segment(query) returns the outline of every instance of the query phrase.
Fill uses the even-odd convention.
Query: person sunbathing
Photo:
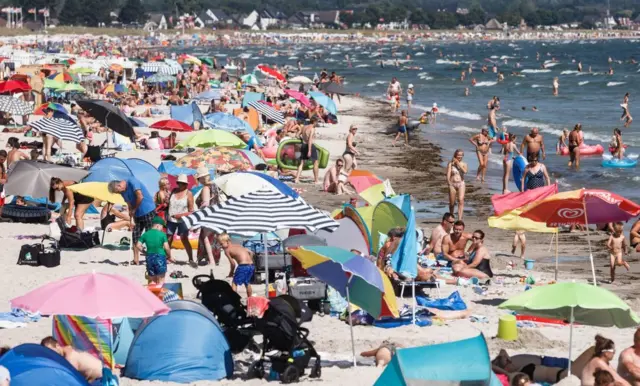
[[[586,386],[595,386],[594,372],[599,369],[607,371],[612,375],[617,386],[632,386],[629,382],[620,376],[610,363],[613,360],[615,352],[615,345],[613,341],[600,335],[596,335],[595,340],[595,351],[593,356],[581,372],[581,385]]]
[[[568,374],[567,366],[569,365],[567,358],[560,358],[528,354],[520,354],[511,356],[503,348],[492,362],[492,370],[497,374],[503,374],[508,376],[513,379],[517,373],[523,373],[527,375],[532,382],[550,383],[557,383],[560,379],[564,379]],[[578,376],[583,370],[586,364],[593,356],[594,348],[590,347],[571,363],[571,373]]]
[[[396,348],[402,348],[402,346],[387,340],[385,340],[377,348],[366,351],[360,353],[360,356],[365,357],[375,357],[376,363],[376,367],[383,367],[387,365],[391,360],[396,353]]]
[[[101,378],[103,366],[101,361],[89,353],[75,350],[72,346],[61,346],[58,341],[49,335],[41,341],[41,345],[50,349],[62,356],[79,372],[84,376],[89,383]]]

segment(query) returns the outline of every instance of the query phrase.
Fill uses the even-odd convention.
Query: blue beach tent
[[[79,372],[64,358],[49,348],[35,344],[22,344],[5,353],[0,359],[0,365],[6,367],[11,374],[11,386],[89,386],[89,384]]]
[[[193,126],[194,122],[199,122],[202,126],[203,120],[203,116],[201,111],[198,105],[194,101],[190,104],[186,104],[181,106],[170,106],[170,113],[171,119],[179,120],[186,123],[191,126]]]
[[[229,377],[233,374],[233,361],[229,345],[218,323],[209,311],[203,305],[189,301],[179,300],[167,303],[171,310],[169,314],[155,317],[149,320],[138,329],[131,345],[123,375],[129,378],[142,380],[187,383],[209,380],[214,381]]]
[[[109,182],[115,180],[125,180],[131,177],[137,178],[146,188],[149,193],[153,195],[159,190],[158,183],[161,176],[157,169],[153,165],[146,161],[134,158],[130,159],[110,158],[104,158],[93,165],[89,170],[90,174],[81,182]]]
[[[402,385],[466,385],[489,386],[500,386],[501,384],[492,371],[489,353],[484,336],[481,334],[476,337],[464,340],[418,347],[398,349],[396,354],[373,386]],[[474,358],[463,365],[451,358]]]

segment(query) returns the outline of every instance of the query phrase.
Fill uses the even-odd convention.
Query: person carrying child
[[[232,286],[233,290],[237,292],[237,287],[245,285],[248,298],[252,296],[252,288],[250,284],[255,271],[255,269],[252,254],[248,249],[241,246],[232,244],[229,235],[225,233],[218,236],[218,241],[222,249],[229,260],[230,264],[230,276],[233,275]]]
[[[607,247],[610,253],[610,263],[611,283],[613,283],[615,278],[615,270],[617,266],[624,266],[628,272],[630,268],[629,264],[622,258],[623,252],[628,255],[629,251],[625,242],[625,237],[623,233],[623,223],[617,222],[614,226],[614,231],[607,243]]]
[[[152,228],[142,234],[135,247],[140,251],[142,250],[142,245],[145,245],[147,250],[146,259],[146,266],[148,278],[151,283],[163,286],[167,269],[167,261],[174,262],[171,256],[171,250],[169,246],[168,239],[163,230],[165,223],[162,218],[156,216],[152,221]]]

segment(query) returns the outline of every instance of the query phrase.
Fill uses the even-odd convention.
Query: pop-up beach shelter
[[[195,302],[180,300],[167,303],[171,310],[168,314],[148,320],[137,331],[130,348],[123,374],[125,377],[142,380],[187,383],[210,380],[214,381],[229,377],[233,374],[233,360],[229,345],[217,321],[205,307]]]
[[[12,349],[0,357],[0,365],[8,369],[11,374],[11,386],[89,386],[89,384],[84,378],[66,359],[47,347],[35,344],[23,344]]]
[[[134,177],[140,181],[151,195],[155,194],[158,190],[158,182],[161,176],[157,169],[150,163],[141,159],[131,158],[133,159],[108,158],[104,158],[93,165],[89,170],[90,174],[81,182],[109,182],[115,180],[125,180],[129,178]]]
[[[178,120],[184,122],[190,126],[193,126],[195,122],[199,122],[202,127],[203,120],[203,115],[198,106],[195,102],[191,102],[193,103],[180,106],[170,106],[170,113],[171,119]]]
[[[494,386],[502,385],[492,371],[489,353],[484,336],[481,334],[476,337],[464,340],[432,345],[400,349],[397,350],[396,354],[373,386],[396,385],[400,386],[407,385],[415,386],[428,385],[432,386],[459,385]],[[462,366],[460,362],[450,360],[456,357],[472,358],[472,360],[467,360]]]

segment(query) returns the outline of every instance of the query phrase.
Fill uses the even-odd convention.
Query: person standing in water
[[[632,116],[630,115],[629,108],[629,100],[630,94],[627,92],[624,97],[621,106],[623,108],[623,112],[621,118],[625,123],[624,124],[624,128],[629,127],[633,120]]]
[[[610,146],[612,150],[611,152],[612,156],[620,160],[623,158],[624,152],[624,145],[622,139],[621,131],[617,128],[616,127],[613,131],[614,134],[612,138],[612,143],[611,141]]]
[[[552,84],[553,88],[553,94],[554,96],[558,96],[559,86],[559,78],[557,77],[555,77]]]
[[[521,155],[516,144],[516,135],[510,132],[508,136],[509,141],[503,145],[502,153],[504,154],[503,161],[503,194],[510,193],[507,188],[510,174],[512,169],[513,161],[517,155]]]
[[[484,183],[487,169],[488,165],[488,156],[490,148],[490,145],[493,141],[489,136],[488,130],[483,128],[480,133],[470,138],[469,141],[475,146],[478,160],[479,164],[477,173],[476,180],[481,180],[482,183]]]
[[[496,116],[497,110],[499,110],[499,105],[494,103],[490,105],[489,110],[487,121],[489,138],[491,138],[495,137],[498,131],[497,119]]]
[[[568,165],[570,168],[574,166],[576,170],[579,170],[580,162],[580,147],[583,141],[583,136],[581,132],[582,126],[578,123],[570,133],[568,146],[570,158]]]
[[[581,71],[583,70],[581,61],[578,61],[577,67],[577,71],[579,72],[583,72]]]
[[[398,81],[396,77],[393,77],[388,87],[387,92],[388,96],[392,102],[393,109],[392,107],[392,112],[395,113],[398,107],[398,103],[402,89],[401,90],[401,85]]]
[[[546,157],[546,153],[545,149],[543,136],[539,134],[539,128],[532,128],[530,133],[525,137],[520,147],[521,154],[523,152],[526,145],[527,153],[527,158],[532,154],[540,156],[541,154],[543,161]]]
[[[567,145],[569,133],[569,130],[565,128],[560,136],[558,140],[557,149],[556,148],[558,156],[562,153],[562,149],[568,147]]]
[[[400,118],[399,116],[398,124],[398,128],[396,136],[392,143],[392,146],[395,146],[397,141],[401,135],[404,135],[405,139],[405,146],[409,146],[408,142],[408,138],[407,125],[408,119],[407,114],[405,110],[402,110]]]

